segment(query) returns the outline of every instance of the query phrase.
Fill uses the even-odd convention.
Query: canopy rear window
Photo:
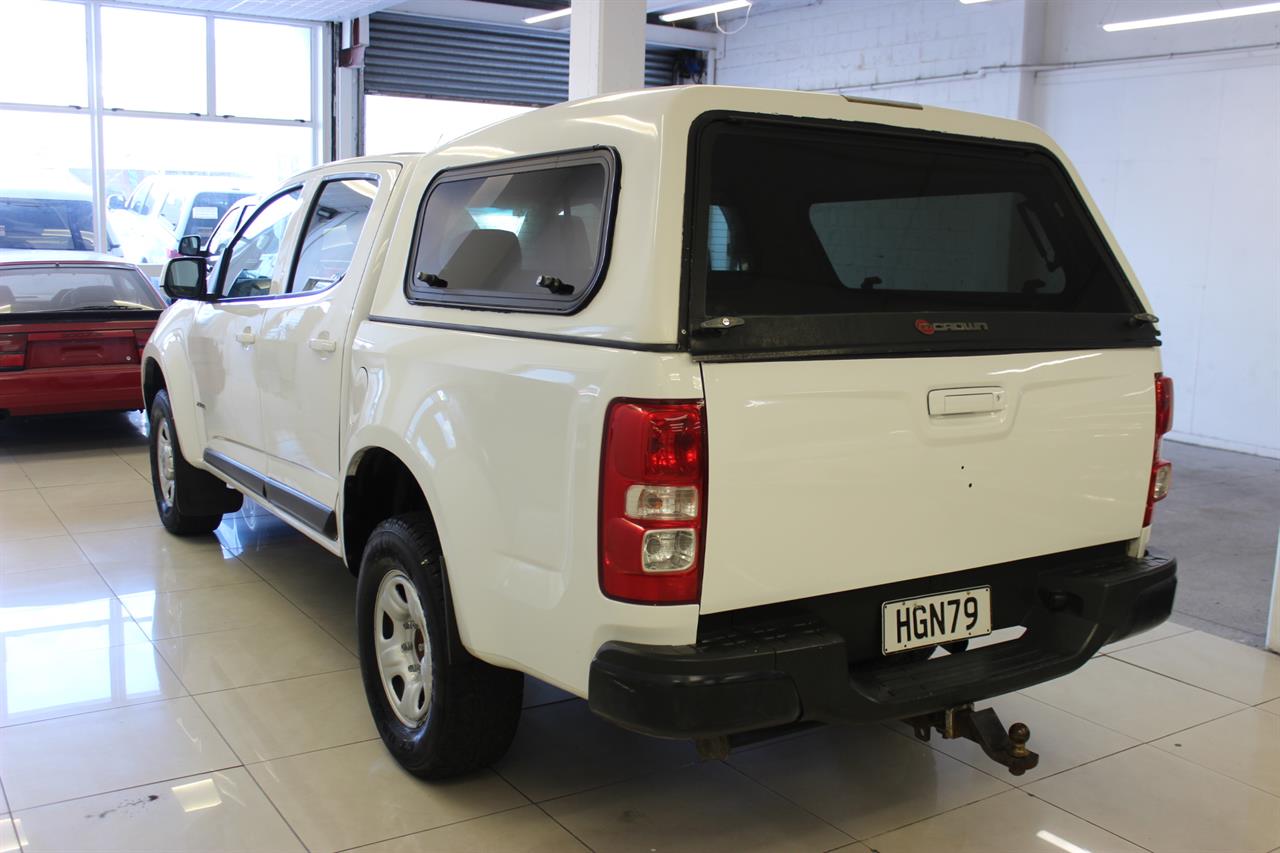
[[[690,232],[692,349],[706,353],[854,350],[869,351],[1044,349],[1153,344],[1153,328],[1133,318],[1143,309],[1062,167],[1050,154],[1036,147],[853,124],[831,125],[740,116],[713,118],[693,131],[695,201]]]

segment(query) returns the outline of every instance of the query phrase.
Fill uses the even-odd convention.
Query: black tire
[[[423,512],[395,517],[376,526],[364,550],[357,585],[357,621],[363,682],[375,724],[388,751],[408,772],[425,779],[443,779],[468,773],[490,765],[506,752],[515,734],[522,706],[523,674],[490,665],[470,655],[463,647],[446,605],[447,589],[441,546],[429,516]],[[408,701],[423,715],[420,721],[405,720],[395,708],[384,684],[377,651],[378,642],[393,644],[402,627],[423,667],[429,661],[431,669],[413,688],[423,701]],[[416,591],[424,630],[388,624],[387,610],[379,605],[385,579],[389,593],[403,597]],[[411,690],[401,677],[399,697]],[[389,680],[394,691],[394,675]]]
[[[152,485],[158,512],[163,525],[170,533],[183,536],[209,534],[221,523],[223,512],[189,512],[188,507],[204,510],[211,506],[228,506],[243,499],[238,493],[224,494],[231,491],[215,477],[190,465],[182,454],[169,400],[165,390],[159,390],[153,400],[150,411],[149,447]],[[172,456],[171,490],[167,489],[161,479],[161,446],[167,439]]]

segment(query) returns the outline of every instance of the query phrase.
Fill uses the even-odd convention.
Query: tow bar
[[[1006,731],[994,709],[988,708],[976,712],[970,703],[929,714],[910,718],[904,721],[913,727],[915,735],[919,740],[928,742],[934,728],[946,739],[965,738],[977,743],[989,758],[1006,766],[1011,774],[1018,776],[1038,765],[1039,755],[1026,747],[1030,734],[1029,728],[1021,722],[1014,723]]]

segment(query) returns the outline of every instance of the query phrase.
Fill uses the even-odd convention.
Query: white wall
[[[1268,56],[1241,55],[1042,73],[1036,83],[1036,119],[1067,151],[1096,199],[1161,318],[1165,371],[1175,379],[1175,437],[1280,457],[1280,159],[1280,64],[1274,51]]]
[[[726,48],[716,64],[716,82],[723,84],[828,91],[922,102],[946,107],[1010,116],[1018,115],[1021,75],[1014,73],[991,73],[978,70],[1023,62],[1024,28],[1029,5],[1021,0],[966,6],[952,0],[821,0],[801,5],[776,6],[768,0],[757,4],[742,30],[726,38]],[[742,20],[737,19],[723,24],[731,32]],[[921,78],[947,78],[916,82]]]
[[[1105,33],[1100,24],[1215,8],[1210,0],[1003,0],[971,6],[952,0],[817,0],[806,4],[760,0],[741,32],[729,36],[715,70],[718,83],[827,91],[900,99],[1030,120],[1048,129],[1078,167],[1162,319],[1165,371],[1176,378],[1175,436],[1183,440],[1280,457],[1280,52],[1273,48],[1177,59],[1168,55],[1280,43],[1280,14],[1120,33]],[[1166,57],[1135,63],[1114,61],[1151,54]],[[730,33],[742,19],[724,21]]]

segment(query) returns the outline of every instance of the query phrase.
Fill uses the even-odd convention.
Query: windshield
[[[698,138],[696,227],[693,276],[695,339],[711,349],[797,349],[879,345],[937,347],[942,340],[964,348],[1000,345],[1041,348],[1133,342],[1132,315],[1143,310],[1062,168],[1047,152],[1030,147],[850,125],[842,128],[763,120],[709,122]],[[1138,335],[1151,343],[1150,327]]]
[[[59,264],[47,266],[0,267],[0,314],[102,310],[160,311],[166,306],[142,273],[131,269],[98,265]]]
[[[92,205],[88,200],[0,198],[0,248],[85,251],[94,249]]]

